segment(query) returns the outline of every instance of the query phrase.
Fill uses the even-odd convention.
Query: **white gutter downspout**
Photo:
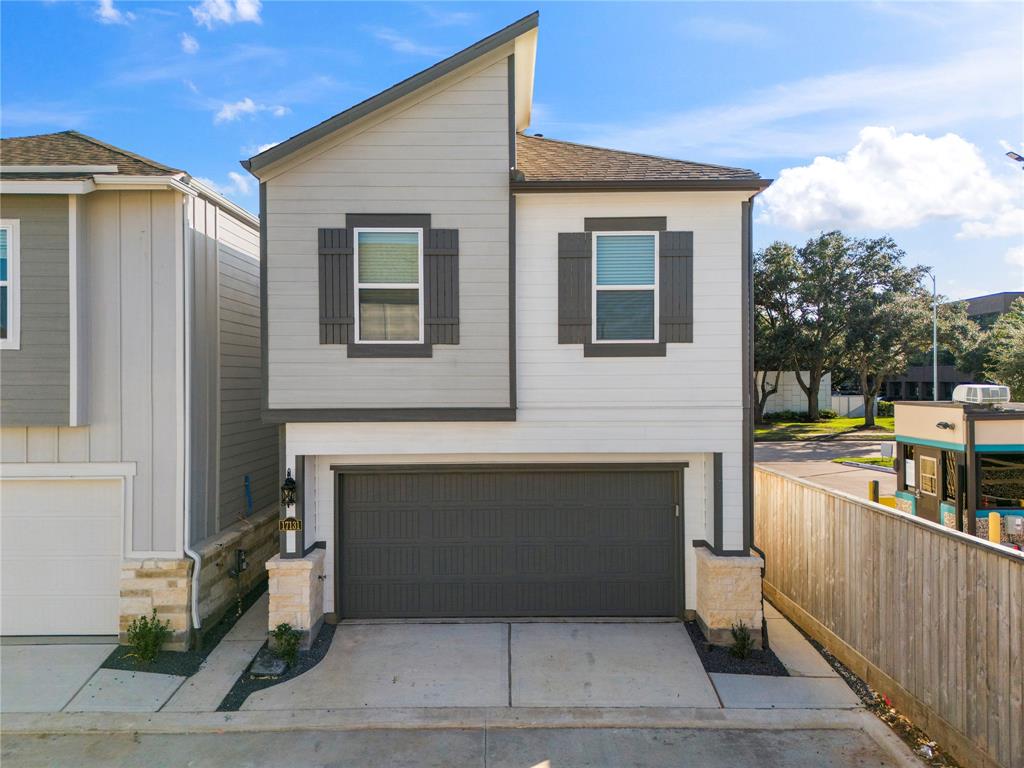
[[[191,373],[192,257],[191,240],[189,236],[188,195],[183,195],[181,204],[182,214],[182,247],[183,275],[182,296],[184,315],[183,328],[184,350],[182,372],[183,378],[184,406],[183,410],[184,424],[183,459],[184,463],[183,484],[183,510],[184,514],[183,537],[183,551],[194,563],[191,590],[191,613],[194,630],[202,627],[199,611],[199,579],[202,562],[200,556],[191,547]]]

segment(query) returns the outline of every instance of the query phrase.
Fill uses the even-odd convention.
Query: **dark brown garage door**
[[[681,612],[680,520],[675,509],[682,474],[674,470],[516,470],[339,473],[339,615],[345,618],[515,616],[675,616]]]

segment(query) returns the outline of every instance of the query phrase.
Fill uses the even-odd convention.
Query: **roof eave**
[[[624,191],[763,191],[772,183],[772,179],[729,179],[705,180],[679,179],[677,180],[599,180],[595,181],[567,180],[540,180],[510,181],[510,189],[515,192],[601,192]]]
[[[258,177],[260,170],[280,161],[293,153],[382,108],[471,62],[477,58],[514,40],[521,35],[537,27],[540,12],[534,12],[503,29],[444,60],[360,103],[242,162],[244,168]]]

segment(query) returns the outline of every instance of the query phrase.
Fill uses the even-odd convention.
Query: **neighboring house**
[[[262,562],[275,547],[278,486],[277,428],[261,424],[259,402],[258,220],[182,172],[72,131],[0,141],[0,257],[3,267],[0,372],[2,575],[0,630],[5,635],[118,635],[133,617],[155,610],[173,623],[175,648],[185,645],[196,620],[211,623],[262,572]],[[240,582],[230,577],[237,548],[247,549],[251,566]],[[191,557],[203,558],[198,577]]]
[[[766,415],[775,413],[786,412],[806,413],[808,409],[807,396],[797,380],[795,371],[769,372],[758,371],[755,376],[755,385],[759,392],[763,382],[766,391],[776,388],[776,392],[767,398],[763,411]],[[819,386],[817,399],[819,410],[832,409],[831,380],[831,373],[824,373]],[[802,374],[804,382],[808,381],[808,374],[805,370]]]
[[[920,364],[910,366],[904,375],[892,378],[886,382],[884,393],[888,400],[932,400],[934,376],[930,347],[919,355]],[[967,305],[967,315],[985,330],[990,329],[999,317],[1008,311],[1015,300],[1024,296],[1024,292],[1001,292],[963,300]],[[942,350],[940,344],[938,373],[939,395],[938,400],[950,400],[954,388],[960,384],[973,383],[976,374],[957,369],[950,354]]]
[[[260,180],[263,244],[264,420],[284,425],[286,464],[299,486],[281,556],[271,561],[271,626],[282,620],[309,632],[324,618],[519,616],[698,616],[717,641],[741,620],[761,636],[760,559],[751,555],[751,199],[769,183],[752,171],[584,146],[523,134],[530,121],[537,28],[535,13],[399,84],[242,163]]]

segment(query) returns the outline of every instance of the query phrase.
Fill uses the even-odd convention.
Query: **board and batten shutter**
[[[558,344],[583,344],[591,342],[592,312],[592,276],[592,233],[558,233]]]
[[[659,310],[660,342],[693,342],[693,232],[666,231],[660,233],[659,274]]]
[[[424,233],[424,341],[429,344],[459,345],[459,231],[454,229],[431,229]]]
[[[346,344],[352,341],[354,329],[354,311],[353,246],[348,228],[320,228],[318,232],[319,260],[319,320],[321,344]]]

